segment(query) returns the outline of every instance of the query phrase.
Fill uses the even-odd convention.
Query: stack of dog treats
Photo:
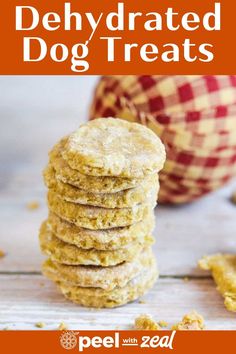
[[[153,210],[156,204],[159,187],[158,176],[157,172],[162,169],[165,159],[165,149],[159,138],[150,130],[142,125],[111,118],[101,118],[83,125],[79,129],[56,144],[50,153],[49,163],[44,172],[44,177],[48,190],[48,202],[49,214],[48,218],[42,225],[40,231],[40,243],[42,251],[50,258],[43,263],[43,273],[58,285],[65,297],[81,305],[92,307],[115,307],[136,299],[145,293],[152,287],[157,277],[156,263],[151,248],[153,241],[154,215]]]

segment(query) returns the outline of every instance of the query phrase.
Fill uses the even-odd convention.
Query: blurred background
[[[2,173],[7,170],[2,168],[5,164],[9,174],[9,167],[14,173],[14,169],[23,168],[27,169],[27,165],[31,157],[35,162],[35,170],[28,173],[38,174],[41,168],[46,161],[48,149],[62,136],[78,127],[81,123],[86,121],[88,116],[88,106],[91,101],[94,87],[98,78],[94,76],[66,77],[60,76],[56,77],[51,76],[45,77],[46,76],[31,77],[13,76],[11,77],[0,77],[0,111],[1,127],[0,131],[1,137],[0,141],[1,147],[0,152]],[[34,151],[27,151],[30,144],[34,147]]]

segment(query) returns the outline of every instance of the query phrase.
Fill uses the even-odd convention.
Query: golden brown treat
[[[156,265],[149,268],[144,272],[121,288],[118,287],[110,291],[98,288],[92,288],[74,287],[61,283],[58,284],[64,296],[68,299],[78,304],[89,307],[102,308],[106,307],[110,308],[120,306],[135,300],[146,293],[154,284],[158,276]]]
[[[196,312],[197,311],[193,311],[188,314],[187,314],[183,317],[182,321],[176,324],[172,327],[172,330],[202,330],[205,328],[204,321],[203,317]]]
[[[108,118],[101,118],[89,122],[83,125],[76,131],[70,135],[62,153],[63,158],[67,161],[71,168],[73,168],[87,175],[100,176],[114,176],[130,178],[141,178],[159,171],[162,169],[165,161],[165,148],[161,141],[154,132],[140,124],[128,122],[120,119]]]
[[[107,229],[111,228],[118,227],[128,226],[140,221],[155,207],[156,203],[156,196],[154,196],[153,200],[149,200],[145,203],[137,205],[131,208],[126,208],[120,209],[116,208],[112,209],[103,208],[88,206],[73,203],[62,200],[61,198],[51,191],[48,191],[48,205],[50,210],[65,220],[75,224],[80,227],[86,228],[94,230],[101,229]]]
[[[138,330],[160,330],[162,329],[159,325],[152,317],[152,316],[145,314],[138,316],[135,320],[135,329]]]
[[[159,189],[159,184],[157,174],[146,177],[141,184],[134,188],[128,189],[127,190],[115,193],[92,193],[78,188],[69,184],[56,179],[55,176],[55,172],[54,168],[49,164],[44,171],[44,179],[47,187],[60,197],[63,200],[75,203],[100,207],[105,208],[121,208],[132,207],[138,204],[144,203],[148,199],[150,199],[154,194],[157,197]]]
[[[49,213],[48,221],[48,225],[50,229],[58,238],[67,243],[73,244],[77,246],[85,249],[89,249],[94,248],[100,250],[114,250],[125,246],[135,241],[139,240],[143,240],[146,235],[151,235],[153,231],[155,218],[152,212],[145,216],[143,220],[135,224],[125,227],[115,228],[104,230],[91,230],[79,227],[62,219],[53,213]]]
[[[62,155],[65,145],[67,141],[68,137],[64,137],[60,142],[55,145],[49,155],[50,157],[50,163],[56,171],[56,178],[64,183],[68,183],[83,190],[88,191],[92,193],[114,193],[131,188],[135,187],[141,183],[142,183],[143,179],[134,179],[114,177],[100,176],[98,177],[85,175],[76,170],[72,169],[68,164],[63,158]]]
[[[149,247],[136,256],[131,262],[124,262],[115,266],[106,267],[92,266],[75,266],[60,264],[49,259],[44,262],[42,269],[45,276],[55,282],[62,282],[71,286],[88,287],[101,288],[105,290],[111,290],[117,287],[124,287],[128,282],[134,278],[144,270],[155,263],[155,259],[150,247]]]
[[[224,298],[224,303],[227,309],[230,311],[236,312],[236,255],[230,254],[214,254],[216,255],[207,256],[203,257],[199,262],[200,268],[206,270],[210,270],[215,281],[217,286],[217,289],[221,294]]]
[[[126,247],[111,251],[103,251],[94,249],[90,249],[86,250],[73,245],[68,244],[62,241],[55,236],[50,230],[47,225],[47,222],[44,222],[41,227],[39,236],[41,249],[43,253],[49,256],[52,260],[62,264],[73,265],[85,265],[108,266],[116,265],[125,261],[129,261],[136,257],[144,248],[152,244],[154,240],[152,236],[146,236],[142,242],[138,241],[133,243]]]

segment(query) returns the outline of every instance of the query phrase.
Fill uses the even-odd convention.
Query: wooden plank
[[[23,275],[17,276],[1,275],[0,280],[0,329],[7,327],[11,329],[35,329],[35,322],[45,322],[46,326],[45,329],[57,329],[58,325],[63,321],[72,329],[118,329],[127,329],[132,328],[135,317],[143,313],[152,314],[156,320],[165,320],[171,325],[180,320],[185,313],[194,309],[203,315],[206,319],[206,324],[208,329],[236,329],[236,321],[235,314],[230,313],[224,308],[222,298],[217,292],[212,280],[206,279],[200,279],[190,280],[187,282],[180,279],[159,279],[152,291],[142,299],[144,303],[135,302],[131,304],[115,309],[106,309],[96,310],[84,308],[66,301],[53,284],[39,275]]]

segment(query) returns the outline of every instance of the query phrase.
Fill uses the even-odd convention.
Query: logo
[[[80,335],[88,333],[85,331],[80,332],[70,331],[65,331],[60,337],[60,344],[64,349],[69,350],[77,347],[79,352],[83,352],[87,349],[91,347],[95,349],[100,348],[116,348],[127,347],[150,348],[166,348],[173,349],[173,343],[176,331],[172,331],[169,335],[165,335],[161,336],[160,334],[148,336],[148,335],[131,337],[129,336],[124,336],[125,330],[120,337],[120,332],[114,332],[110,333],[111,335],[107,336],[103,331],[101,335],[90,336],[86,335]],[[90,334],[94,334],[94,331],[91,331]]]
[[[67,350],[70,350],[76,347],[77,343],[77,339],[76,334],[72,331],[65,331],[60,337],[60,343],[63,348]]]
[[[113,336],[104,336],[106,337],[98,336],[82,336],[78,334],[81,332],[69,331],[65,331],[60,337],[60,343],[63,348],[67,350],[70,350],[76,348],[74,347],[78,347],[78,351],[81,352],[90,347],[97,348],[105,347],[106,348],[113,348],[111,347],[119,348],[119,333],[115,332]]]

